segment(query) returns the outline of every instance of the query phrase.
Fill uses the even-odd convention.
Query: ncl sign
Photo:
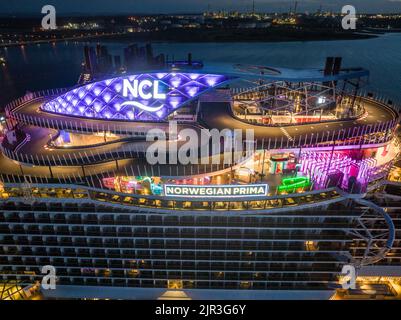
[[[159,84],[160,80],[144,80],[140,81],[135,79],[132,83],[127,79],[123,79],[123,96],[128,98],[128,92],[135,98],[139,97],[145,100],[155,99],[164,100],[166,99],[166,94],[159,92],[160,85]]]
[[[133,98],[139,98],[146,101],[154,99],[157,100],[166,100],[166,94],[160,91],[160,80],[143,80],[139,81],[138,79],[133,80],[133,82],[127,79],[123,79],[123,97],[129,98],[130,94]],[[143,104],[137,101],[127,101],[122,104],[123,107],[128,105],[150,112],[156,112],[162,109],[163,105],[156,107],[151,107]]]

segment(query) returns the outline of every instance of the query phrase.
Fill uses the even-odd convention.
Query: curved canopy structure
[[[148,73],[114,78],[91,83],[74,89],[46,103],[40,108],[44,111],[71,116],[87,118],[134,121],[159,121],[164,119],[171,113],[200,96],[202,94],[234,78],[223,75],[214,74],[159,72],[161,73]]]

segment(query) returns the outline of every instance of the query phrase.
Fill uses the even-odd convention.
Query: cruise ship
[[[390,181],[397,173],[396,164],[400,149],[397,133],[400,107],[395,102],[364,89],[369,79],[369,71],[362,68],[342,68],[341,58],[328,58],[322,68],[294,69],[248,65],[173,63],[164,68],[94,79],[71,88],[53,89],[29,93],[5,106],[6,119],[2,129],[0,164],[0,267],[1,299],[26,298],[39,292],[44,299],[294,299],[399,298],[401,274],[400,218],[397,214],[400,182]],[[356,288],[344,289],[342,268],[347,265],[354,267],[357,275]],[[221,133],[217,143],[188,141],[188,131],[199,137],[205,131]],[[42,287],[44,265],[55,268],[55,287],[48,289]],[[239,150],[226,143],[239,137]],[[188,151],[177,160],[177,155],[185,146]]]

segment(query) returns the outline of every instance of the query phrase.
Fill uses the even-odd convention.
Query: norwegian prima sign
[[[196,198],[199,197],[215,198],[240,197],[263,197],[267,195],[269,189],[267,184],[256,184],[252,185],[210,185],[206,186],[188,185],[164,185],[164,192],[165,196],[184,197]]]

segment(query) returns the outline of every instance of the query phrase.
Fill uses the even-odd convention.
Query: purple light
[[[89,106],[93,101],[93,99],[89,96],[88,95],[85,99],[85,103]]]
[[[181,99],[178,97],[172,97],[171,99],[170,97],[169,104],[175,109],[176,109],[180,103]]]
[[[123,84],[119,83],[114,86],[116,87],[114,87],[116,92],[120,93],[122,89],[122,85]]]
[[[85,90],[83,89],[79,91],[78,96],[81,100],[83,98],[85,94]]]
[[[93,91],[96,96],[99,96],[100,92],[101,94],[101,89],[98,87],[93,90]]]
[[[191,80],[195,80],[199,78],[200,75],[198,74],[189,74],[189,76]]]
[[[102,104],[101,104],[97,102],[95,103],[94,104],[94,108],[97,113],[99,113],[102,108]]]
[[[159,80],[160,79],[164,78],[167,74],[168,73],[157,73],[156,76]]]
[[[171,85],[175,88],[178,88],[179,87],[181,83],[181,79],[177,77],[175,78],[170,81]]]
[[[129,111],[125,114],[127,114],[128,119],[133,120],[134,120],[135,117],[133,112],[131,111]]]
[[[108,103],[111,99],[111,94],[108,94],[108,93],[104,95],[103,98],[106,103]]]
[[[187,92],[190,97],[194,97],[198,92],[199,88],[197,87],[188,87],[186,91],[187,91]]]
[[[164,113],[164,112],[165,111],[161,110],[157,112],[156,113],[159,118],[163,118],[162,117]]]
[[[218,82],[218,78],[215,76],[207,76],[206,78],[206,82],[210,87],[214,87],[217,83]]]

